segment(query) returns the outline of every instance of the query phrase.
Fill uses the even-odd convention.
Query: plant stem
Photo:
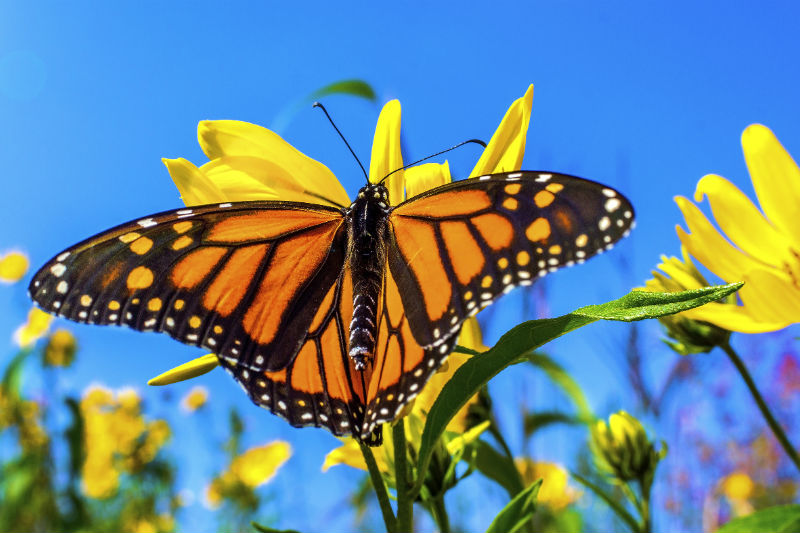
[[[645,487],[645,483],[640,482],[642,497],[640,504],[640,512],[642,520],[642,526],[641,533],[650,533],[651,531],[650,500],[650,487]]]
[[[410,493],[410,485],[408,477],[407,449],[404,419],[401,418],[392,426],[395,461],[395,480],[397,496],[397,529],[398,533],[411,533],[413,521],[413,504],[414,500]]]
[[[363,456],[365,460],[372,484],[379,502],[385,525],[388,533],[398,533],[398,524],[390,503],[389,496],[383,478],[370,448],[359,440],[359,445]]]
[[[449,519],[444,502],[444,495],[443,493],[432,499],[431,505],[434,517],[439,528],[439,533],[450,533],[450,528]]]
[[[795,448],[788,439],[783,429],[775,419],[756,386],[749,372],[741,359],[731,346],[729,342],[725,342],[724,344],[720,345],[739,372],[751,393],[763,416],[772,430],[775,436],[783,448],[798,470],[800,472],[800,458]]]

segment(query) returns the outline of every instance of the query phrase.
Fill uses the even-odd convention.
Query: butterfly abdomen
[[[350,326],[348,353],[353,360],[357,370],[364,370],[367,364],[373,357],[376,349],[378,305],[384,274],[387,221],[390,210],[388,203],[388,193],[383,185],[363,187],[348,213],[349,231],[349,253],[353,290],[353,316]]]

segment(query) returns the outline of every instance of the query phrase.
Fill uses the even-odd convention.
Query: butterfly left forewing
[[[277,202],[245,202],[195,207],[166,212],[124,224],[85,241],[59,254],[35,275],[30,286],[31,296],[43,309],[80,322],[123,325],[142,331],[161,331],[187,344],[202,346],[218,354],[251,367],[277,370],[286,366],[298,352],[299,343],[323,299],[340,274],[344,264],[343,216],[339,210],[312,205]]]
[[[398,285],[411,328],[418,343],[427,348],[445,346],[458,332],[463,321],[516,286],[525,285],[559,268],[583,262],[588,258],[609,248],[629,231],[633,223],[633,209],[629,201],[616,191],[595,182],[556,173],[523,171],[491,175],[444,185],[404,202],[391,212],[392,241],[389,247],[389,266]]]

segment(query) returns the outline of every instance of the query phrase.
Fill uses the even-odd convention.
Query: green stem
[[[358,442],[368,470],[373,487],[377,496],[385,524],[388,533],[398,533],[398,528],[397,520],[391,506],[387,489],[380,471],[370,448],[359,440]]]
[[[645,487],[645,483],[640,482],[642,497],[640,507],[640,512],[642,520],[642,526],[641,533],[651,533],[650,499],[650,487]]]
[[[775,436],[783,448],[798,470],[800,472],[800,458],[795,448],[788,439],[784,431],[772,414],[756,386],[749,372],[741,359],[731,346],[729,342],[725,342],[721,346],[741,375],[751,393],[763,416],[772,430]]]
[[[435,519],[440,533],[450,533],[450,526],[449,519],[444,502],[444,495],[443,493],[432,499],[431,506],[433,513]]]
[[[407,448],[404,419],[400,418],[392,427],[395,462],[395,478],[397,497],[397,529],[398,533],[411,533],[413,521],[413,505],[414,499],[411,495],[408,477]]]

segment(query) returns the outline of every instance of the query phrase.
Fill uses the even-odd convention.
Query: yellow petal
[[[29,261],[26,255],[20,252],[12,251],[4,255],[0,260],[0,282],[7,283],[12,283],[20,280],[25,274],[29,266]]]
[[[188,206],[202,205],[229,201],[221,190],[198,169],[194,164],[183,158],[175,159],[169,159],[163,158],[162,161],[166,166],[170,175],[179,191],[183,202]]]
[[[403,167],[400,139],[401,131],[401,107],[398,100],[391,100],[385,104],[379,116],[372,146],[369,174],[369,181],[374,184],[379,182],[391,172],[394,172],[384,183],[389,191],[389,197],[391,205],[396,205],[404,200],[404,170],[394,171]]]
[[[219,363],[216,354],[207,354],[171,369],[148,381],[148,385],[155,386],[162,386],[194,378],[204,374],[214,369]]]
[[[26,323],[17,328],[14,334],[14,340],[19,346],[24,348],[30,346],[40,338],[46,334],[54,318],[53,316],[34,307],[29,311]]]
[[[766,265],[738,250],[722,237],[698,208],[684,197],[677,196],[675,200],[685,219],[690,232],[688,235],[681,227],[676,227],[679,238],[690,254],[718,276],[728,282],[738,281],[742,272],[765,267]]]
[[[746,308],[741,306],[714,303],[710,303],[683,313],[682,315],[695,320],[706,321],[726,330],[744,333],[759,333],[775,331],[786,327],[791,323],[766,321],[760,317],[750,314]]]
[[[302,181],[288,174],[284,168],[271,161],[251,156],[223,156],[203,165],[199,170],[221,190],[230,201],[280,200],[324,204],[333,206],[337,205],[324,198],[319,197],[304,187]]]
[[[800,219],[797,215],[797,207],[800,203],[800,169],[772,132],[766,126],[754,124],[745,129],[742,135],[742,145],[745,158],[758,199],[766,217],[789,237],[793,238],[796,245],[800,245]]]
[[[520,169],[524,155],[526,138],[532,106],[533,90],[533,85],[530,85],[524,96],[513,103],[507,112],[469,177],[474,177],[492,173],[516,170]]]
[[[409,199],[437,187],[452,182],[448,161],[443,164],[432,163],[419,165],[405,169],[405,181],[406,197]]]
[[[255,488],[268,482],[282,465],[290,458],[292,451],[290,444],[283,441],[275,441],[265,445],[252,448],[246,451],[232,461],[230,470],[240,481],[251,488]]]
[[[326,456],[321,470],[325,472],[333,466],[340,465],[346,465],[360,470],[367,471],[367,467],[359,446],[355,439],[347,438],[341,446],[330,451]],[[375,454],[377,460],[381,454]]]
[[[702,283],[687,272],[684,265],[676,258],[668,258],[662,257],[662,263],[657,266],[678,284],[680,288],[676,290],[682,290],[700,288],[704,286]]]
[[[490,348],[483,344],[482,334],[477,317],[469,317],[463,324],[457,344],[466,348],[481,352],[487,351]]]
[[[325,165],[305,155],[285,141],[277,134],[263,127],[246,122],[230,120],[217,120],[215,121],[201,121],[198,125],[198,140],[203,150],[210,160],[225,156],[251,156],[267,160],[282,168],[285,174],[299,181],[306,190],[320,197],[325,198],[338,205],[346,206],[351,203],[342,185]]]
[[[794,286],[790,277],[781,271],[773,270],[759,269],[744,273],[741,277],[745,284],[738,292],[738,296],[751,315],[760,317],[764,321],[780,322],[784,321],[793,322],[800,322],[800,291]]]
[[[695,202],[701,202],[704,195],[707,195],[715,220],[728,239],[746,253],[772,265],[782,265],[791,241],[773,227],[762,215],[748,197],[726,179],[716,175],[707,175],[698,182],[695,194]]]

